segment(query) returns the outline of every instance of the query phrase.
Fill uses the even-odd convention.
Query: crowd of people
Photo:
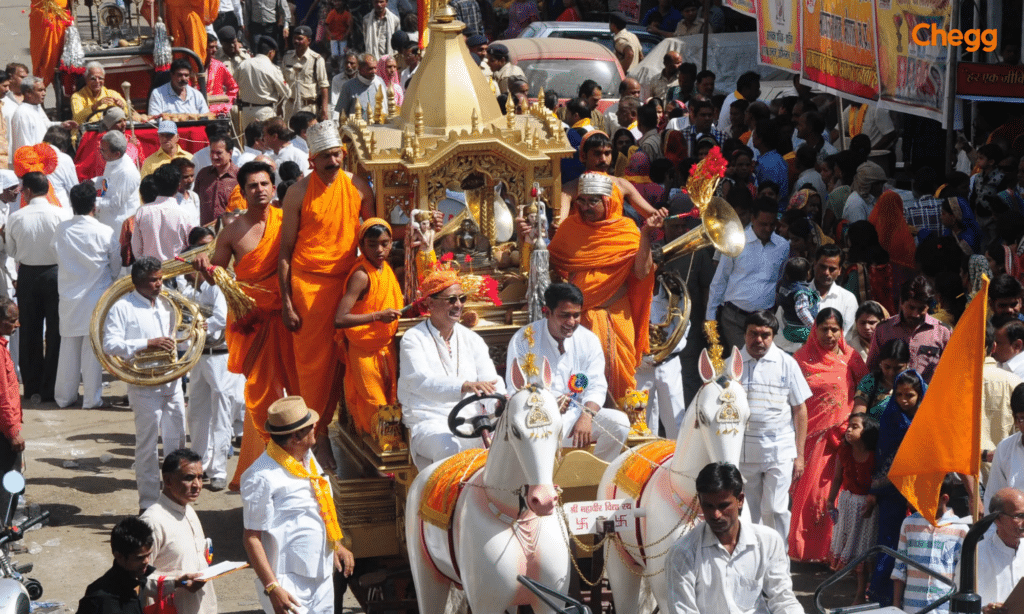
[[[575,154],[561,161],[562,192],[550,202],[549,253],[556,282],[544,294],[544,317],[518,331],[509,342],[506,363],[550,368],[554,391],[566,404],[564,447],[588,447],[604,461],[617,457],[632,425],[622,410],[637,389],[650,389],[646,424],[672,438],[702,381],[697,356],[706,345],[704,322],[716,322],[725,351],[739,349],[750,412],[739,465],[710,465],[696,482],[708,525],[681,540],[669,558],[675,612],[754,611],[761,599],[770,611],[799,611],[786,575],[771,569],[721,600],[745,567],[788,560],[823,563],[837,570],[875,544],[890,546],[952,578],[971,512],[1001,511],[996,530],[979,545],[979,588],[986,614],[998,614],[1019,576],[1018,542],[1024,533],[1024,458],[1017,418],[1024,418],[1024,120],[1013,108],[993,107],[984,141],[957,143],[956,168],[945,168],[943,148],[921,147],[936,129],[926,121],[815,93],[795,76],[791,93],[764,102],[757,72],[725,85],[670,50],[659,73],[622,80],[612,107],[596,80],[541,101],[561,120]],[[400,404],[412,460],[419,470],[484,441],[453,435],[446,420],[451,406],[470,394],[512,394],[517,386],[496,369],[483,338],[462,323],[469,289],[452,266],[417,272],[422,320],[393,342],[405,302],[391,250],[407,232],[375,216],[373,186],[345,170],[337,119],[409,102],[408,87],[420,61],[414,8],[401,0],[376,0],[359,25],[343,0],[321,4],[316,28],[298,24],[285,2],[223,2],[211,35],[185,37],[203,51],[206,97],[188,60],[175,60],[146,104],[160,144],[150,155],[131,129],[133,107],[106,84],[103,65],[88,63],[68,121],[51,121],[42,106],[46,84],[18,63],[0,72],[0,193],[4,246],[0,308],[0,347],[0,469],[18,467],[22,450],[20,398],[92,409],[103,405],[103,370],[90,345],[88,324],[101,295],[117,280],[129,276],[132,289],[111,307],[104,325],[103,352],[124,360],[177,351],[173,317],[159,292],[170,286],[198,303],[206,316],[207,340],[185,390],[181,381],[127,387],[136,430],[135,469],[141,518],[119,522],[110,539],[116,565],[87,590],[80,613],[109,612],[143,583],[154,598],[174,590],[179,611],[216,612],[216,595],[200,576],[210,550],[191,506],[204,488],[242,490],[247,551],[268,613],[333,608],[331,569],[352,573],[325,473],[336,468],[325,435],[341,400],[356,430],[371,433],[381,410]],[[951,474],[942,486],[938,528],[923,522],[886,476],[967,302],[975,298],[987,275],[990,318],[983,378],[982,480]],[[508,28],[497,28],[492,3],[451,0],[469,51],[500,103],[524,112],[532,87],[496,36],[514,37],[540,14],[536,2],[517,0],[500,9]],[[730,257],[707,247],[665,263],[655,261],[656,247],[701,224],[701,203],[685,189],[695,166],[705,160],[725,166],[716,194],[733,208],[743,228],[743,252]],[[884,555],[857,568],[857,604],[869,599],[915,612],[941,591],[935,582]],[[693,302],[681,339],[664,360],[651,361],[648,323],[669,311],[657,272],[678,272]],[[649,32],[665,37],[725,28],[721,7],[715,5],[706,26],[692,1],[660,3],[643,18]],[[626,69],[642,59],[641,46],[620,14],[609,19],[617,57]],[[249,318],[233,320],[217,269],[229,269],[256,305]],[[214,241],[214,251],[194,257],[191,274],[166,279],[160,264]],[[183,141],[179,117],[208,115],[202,144]],[[238,423],[244,425],[238,470],[229,481],[226,469]],[[548,11],[578,20],[588,8],[569,0]],[[72,144],[89,133],[100,155],[83,160]],[[714,578],[694,581],[693,568],[711,559]],[[755,528],[744,533],[737,516],[746,502]],[[169,581],[145,581],[150,562],[167,575]],[[896,167],[894,148],[902,137],[903,166]],[[516,219],[519,235],[530,235],[530,222]],[[424,225],[440,228],[440,217],[427,214]]]

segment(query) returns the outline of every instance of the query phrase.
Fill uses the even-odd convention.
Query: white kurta
[[[280,183],[279,171],[281,166],[284,162],[290,161],[295,162],[298,166],[300,171],[304,176],[309,170],[308,153],[304,153],[301,149],[290,143],[286,144],[288,145],[283,146],[279,152],[270,156],[275,160],[276,175],[275,180]]]
[[[78,215],[58,225],[54,237],[54,246],[58,259],[58,289],[60,298],[59,311],[61,335],[67,337],[88,335],[91,316],[98,301],[120,272],[120,249],[118,238],[111,228],[101,223],[93,216]]]
[[[126,155],[116,160],[107,162],[102,176],[97,179],[97,188],[100,193],[97,203],[96,217],[101,222],[113,229],[116,236],[120,236],[121,227],[125,219],[134,215],[140,205],[140,201],[138,193],[141,176],[139,170]]]
[[[1000,441],[995,450],[993,460],[985,487],[984,505],[987,511],[994,494],[1004,488],[1012,488],[1021,489],[1024,485],[1024,446],[1021,441],[1022,436],[1019,431]]]
[[[57,155],[58,160],[58,164],[54,172],[48,176],[48,178],[56,191],[62,192],[69,197],[70,189],[79,183],[76,169],[73,159],[69,156],[51,145],[51,147]]]
[[[13,161],[13,153],[22,146],[38,144],[42,142],[48,128],[59,124],[50,120],[42,106],[37,104],[21,103],[15,112],[11,120],[10,143],[10,151]]]
[[[153,543],[151,563],[157,570],[152,577],[165,576],[176,578],[186,573],[200,572],[209,566],[206,559],[206,538],[198,517],[191,505],[182,506],[161,493],[156,503],[141,516],[153,528]],[[174,602],[179,614],[216,614],[218,610],[214,582],[208,582],[194,594],[182,587],[175,588]]]
[[[997,534],[995,527],[992,527],[977,545],[976,558],[976,592],[981,598],[981,603],[983,607],[989,604],[1004,602],[1016,585],[1024,576],[1024,548],[1018,546],[1015,550],[1007,546]],[[957,567],[954,577],[958,579],[961,575],[962,558]]]

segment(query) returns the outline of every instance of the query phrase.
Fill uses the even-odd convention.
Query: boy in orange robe
[[[348,277],[356,262],[357,232],[360,218],[373,218],[374,200],[372,189],[364,179],[340,170],[344,154],[337,126],[332,120],[316,123],[306,133],[313,172],[298,180],[286,193],[282,207],[284,214],[278,270],[284,323],[293,332],[296,368],[303,397],[309,407],[321,415],[316,429],[317,441],[315,450],[318,462],[330,469],[336,468],[327,435],[328,426],[334,417],[341,387],[339,353],[335,344],[329,342],[334,336],[334,317]]]
[[[661,226],[667,212],[661,209],[648,217],[642,233],[631,219],[623,217],[621,201],[613,201],[613,178],[605,174],[589,172],[579,178],[573,213],[563,222],[549,245],[551,270],[581,289],[584,296],[582,324],[598,336],[605,354],[608,386],[612,399],[621,409],[623,397],[636,386],[635,375],[643,354],[649,351],[649,328],[650,306],[654,283],[654,270],[650,246],[650,233]]]
[[[234,259],[235,275],[247,294],[256,301],[256,309],[241,321],[230,320],[225,334],[229,349],[228,370],[246,375],[245,395],[247,412],[239,461],[229,486],[231,491],[238,491],[241,474],[263,453],[268,436],[264,429],[269,407],[273,402],[287,395],[297,395],[301,392],[295,369],[292,334],[287,330],[281,317],[281,299],[276,276],[281,237],[282,211],[271,204],[275,196],[272,169],[266,163],[253,161],[242,166],[238,173],[238,181],[245,186],[246,211],[220,232],[212,258],[197,257],[193,264],[212,284],[211,265],[225,267]]]
[[[403,305],[402,289],[387,261],[391,248],[391,226],[382,218],[370,218],[363,223],[359,231],[360,256],[346,282],[346,291],[339,304],[334,324],[338,330],[335,336],[345,363],[345,400],[347,409],[359,433],[374,433],[374,416],[381,406],[394,404],[396,399],[397,361],[394,351],[394,337]]]

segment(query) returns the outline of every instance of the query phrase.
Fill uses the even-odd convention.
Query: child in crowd
[[[938,573],[952,580],[961,555],[962,544],[969,528],[969,524],[963,523],[947,505],[956,484],[953,474],[947,474],[942,483],[936,512],[937,526],[932,526],[919,512],[915,512],[904,520],[900,530],[898,552]],[[910,614],[917,612],[946,592],[947,586],[901,561],[896,561],[893,570],[894,594],[893,605]],[[949,612],[948,602],[932,611],[937,612]]]
[[[347,39],[351,25],[352,20],[352,16],[347,7],[346,0],[335,0],[332,9],[328,14],[325,21],[328,31],[331,55],[337,57],[343,56],[347,48]]]
[[[885,409],[891,396],[894,381],[897,375],[907,369],[910,358],[910,349],[908,344],[900,339],[892,339],[882,346],[879,356],[879,368],[865,376],[858,385],[854,401],[854,412],[866,412],[873,418],[878,420]]]
[[[812,283],[812,270],[810,262],[806,258],[797,257],[788,259],[785,265],[783,282],[779,289],[777,301],[782,310],[784,327],[782,336],[789,342],[799,344],[806,342],[818,311],[819,297]]]
[[[874,545],[877,538],[877,518],[868,502],[868,494],[875,462],[875,453],[879,432],[879,423],[863,411],[851,414],[839,448],[834,476],[828,499],[831,514],[836,525],[833,530],[829,556],[829,563],[833,569],[840,569]],[[856,567],[857,590],[854,605],[864,603],[868,577],[868,565],[863,562]],[[839,498],[838,504],[834,503],[838,492]]]

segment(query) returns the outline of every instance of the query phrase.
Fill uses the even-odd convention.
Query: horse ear
[[[525,378],[519,365],[518,358],[513,358],[513,362],[511,368],[512,383],[514,388],[518,390],[524,388],[526,383]]]
[[[546,389],[551,389],[553,378],[552,370],[549,362],[546,356],[543,360],[543,384]]]
[[[732,379],[738,381],[741,379],[743,368],[743,363],[740,351],[738,347],[734,347],[729,362],[729,374]]]
[[[701,353],[699,363],[699,373],[704,383],[707,383],[713,380],[715,376],[715,370],[711,363],[707,349],[705,347]]]

